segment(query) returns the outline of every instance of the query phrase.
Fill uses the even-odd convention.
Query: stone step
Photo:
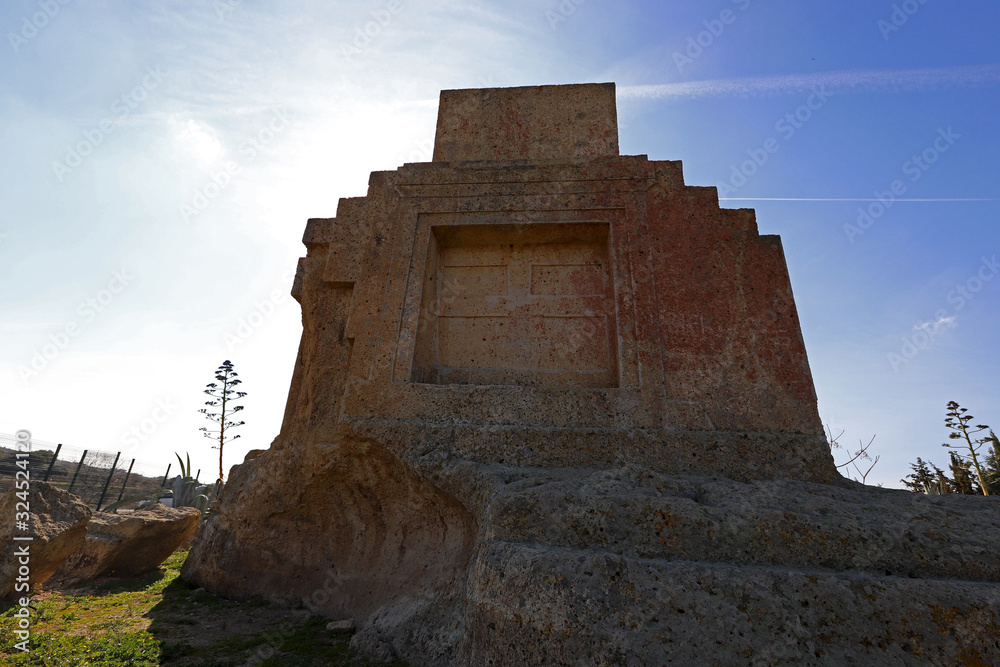
[[[740,482],[702,477],[667,476],[632,466],[608,471],[580,472],[561,478],[550,470],[508,486],[494,499],[484,523],[490,526],[489,538],[614,553],[629,557],[861,571],[894,576],[1000,582],[1000,499],[991,497],[933,496],[857,485],[853,488],[791,481]]]

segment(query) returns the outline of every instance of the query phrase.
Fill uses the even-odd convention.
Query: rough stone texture
[[[14,542],[13,535],[23,535],[23,531],[15,531],[15,512],[24,511],[15,489],[11,489],[0,498],[0,516],[4,517],[0,524],[0,598],[11,594],[24,595],[25,591],[14,591],[19,565],[15,552],[25,544],[29,544],[29,586],[44,582],[52,576],[69,556],[83,546],[91,511],[79,498],[57,487],[45,482],[31,482],[28,498],[30,535],[35,539],[29,542]]]
[[[457,501],[421,477],[384,448],[372,443],[354,441],[335,445],[306,444],[279,452],[270,450],[232,469],[220,506],[244,508],[237,512],[216,513],[205,522],[181,573],[187,581],[233,598],[261,595],[275,602],[306,607],[334,619],[354,618],[410,628],[402,650],[408,654],[426,650],[427,635],[441,634],[435,641],[452,646],[457,639],[464,579],[476,534],[471,515]]]
[[[983,583],[874,576],[861,572],[800,571],[786,568],[741,567],[686,561],[642,560],[604,553],[553,550],[535,545],[493,543],[487,551],[480,552],[472,568],[467,638],[455,662],[471,665],[806,665],[928,665],[992,665],[1000,654],[1000,587]]]
[[[154,505],[148,509],[125,514],[95,513],[88,524],[85,543],[66,560],[53,577],[53,581],[68,585],[106,575],[129,576],[143,573],[156,568],[194,535],[201,518],[201,512],[194,508],[172,508],[161,505]]]
[[[542,86],[494,89],[445,90],[441,92],[436,138],[433,156],[435,162],[450,161],[611,157],[618,155],[617,114],[614,83],[586,85]]]
[[[779,239],[758,234],[753,211],[719,209],[715,189],[686,186],[678,163],[618,154],[610,85],[443,92],[434,162],[372,174],[367,197],[340,200],[336,218],[309,220],[292,293],[302,305],[304,329],[281,432],[270,449],[234,468],[217,513],[204,525],[181,576],[216,593],[306,606],[333,619],[356,618],[355,646],[375,658],[399,656],[420,665],[898,664],[1000,661],[1000,508],[994,498],[932,497],[858,486],[838,476],[823,431]]]

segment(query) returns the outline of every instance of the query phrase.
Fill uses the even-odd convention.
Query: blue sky
[[[0,433],[27,427],[38,438],[80,448],[109,449],[152,463],[169,463],[175,451],[189,451],[197,466],[211,470],[218,455],[200,435],[203,388],[224,358],[233,360],[248,392],[241,439],[227,449],[226,466],[240,462],[247,449],[267,447],[278,431],[301,329],[299,308],[288,293],[306,218],[334,216],[339,197],[364,195],[370,171],[430,159],[438,92],[450,88],[615,81],[618,87],[621,153],[682,160],[688,184],[721,186],[725,206],[756,208],[760,231],[782,237],[823,418],[847,446],[877,436],[871,450],[882,457],[869,479],[895,487],[917,455],[945,466],[945,404],[956,399],[982,422],[1000,427],[1000,367],[994,347],[1000,325],[1000,184],[1000,45],[994,37],[1000,6],[968,0],[804,2],[747,0],[674,3],[577,0],[502,3],[483,0],[354,2],[224,0],[200,2],[12,0],[0,6],[0,192],[5,210],[0,227]]]

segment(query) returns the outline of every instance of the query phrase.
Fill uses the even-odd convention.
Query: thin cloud
[[[796,93],[823,86],[830,92],[921,92],[956,87],[976,88],[1000,84],[1000,64],[903,70],[840,71],[805,74],[719,79],[652,85],[623,86],[618,89],[618,97],[624,99],[687,99],[707,97],[756,97]]]
[[[957,326],[957,315],[939,317],[934,321],[929,321],[914,325],[913,331],[924,330],[934,335],[942,329],[950,329]]]

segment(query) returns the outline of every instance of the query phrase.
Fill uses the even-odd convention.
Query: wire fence
[[[32,439],[28,462],[29,478],[34,481],[46,481],[74,494],[95,511],[125,498],[155,491],[167,481],[171,466],[138,461],[121,452],[77,449],[59,444]],[[14,435],[0,433],[0,494],[14,487],[16,464],[15,453],[19,442]]]

